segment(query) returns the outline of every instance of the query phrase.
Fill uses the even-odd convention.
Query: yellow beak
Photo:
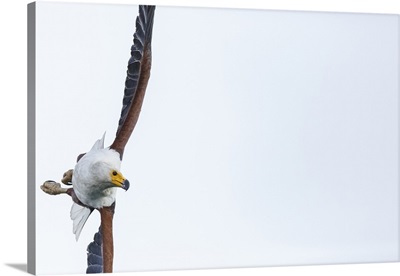
[[[118,187],[119,187],[127,191],[129,189],[130,185],[129,181],[119,172],[114,170],[115,171],[111,171],[110,176],[111,174],[111,183]]]

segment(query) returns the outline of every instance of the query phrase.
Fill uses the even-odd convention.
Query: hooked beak
[[[125,190],[126,192],[128,190],[130,186],[130,182],[126,179],[125,179],[122,184],[121,188]]]
[[[129,188],[130,186],[130,182],[119,172],[117,171],[113,171],[110,173],[111,177],[111,183],[117,187],[124,189],[126,192]]]

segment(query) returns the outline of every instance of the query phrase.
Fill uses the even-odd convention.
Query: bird
[[[136,125],[140,114],[150,75],[152,60],[152,50],[151,46],[154,17],[156,5],[139,5],[139,11],[136,19],[134,36],[127,67],[124,92],[122,102],[122,107],[115,137],[110,146],[105,147],[105,133],[94,144],[88,152],[79,154],[74,169],[67,171],[62,180],[63,184],[72,185],[72,188],[62,189],[59,184],[52,181],[46,181],[41,187],[46,193],[53,194],[65,193],[71,196],[73,202],[70,213],[73,224],[73,232],[77,241],[86,222],[93,210],[99,210],[101,219],[101,224],[97,233],[95,233],[94,238],[87,248],[87,257],[88,265],[86,273],[110,273],[113,269],[113,227],[112,223],[116,204],[116,192],[118,188],[128,191],[131,183],[125,178],[120,170],[125,147]]]
[[[130,185],[129,181],[120,173],[121,161],[120,154],[112,148],[104,148],[105,132],[103,137],[95,142],[91,150],[82,156],[75,165],[72,176],[72,183],[75,195],[80,202],[78,203],[74,202],[72,206],[70,214],[73,221],[73,231],[77,241],[86,221],[94,209],[98,209],[111,206],[116,201],[116,188],[121,188],[125,190],[129,189]]]

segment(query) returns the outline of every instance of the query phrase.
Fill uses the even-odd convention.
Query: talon
[[[63,178],[62,178],[61,182],[67,185],[72,185],[72,181],[73,169],[71,169],[69,170],[63,174]]]

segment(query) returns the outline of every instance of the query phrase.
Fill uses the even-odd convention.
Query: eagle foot
[[[39,187],[46,193],[52,195],[58,195],[63,193],[67,193],[67,190],[69,189],[61,188],[61,184],[51,180],[49,180],[45,182]]]
[[[66,185],[72,185],[72,181],[73,169],[71,169],[69,170],[63,174],[63,177],[61,181],[63,183]]]

